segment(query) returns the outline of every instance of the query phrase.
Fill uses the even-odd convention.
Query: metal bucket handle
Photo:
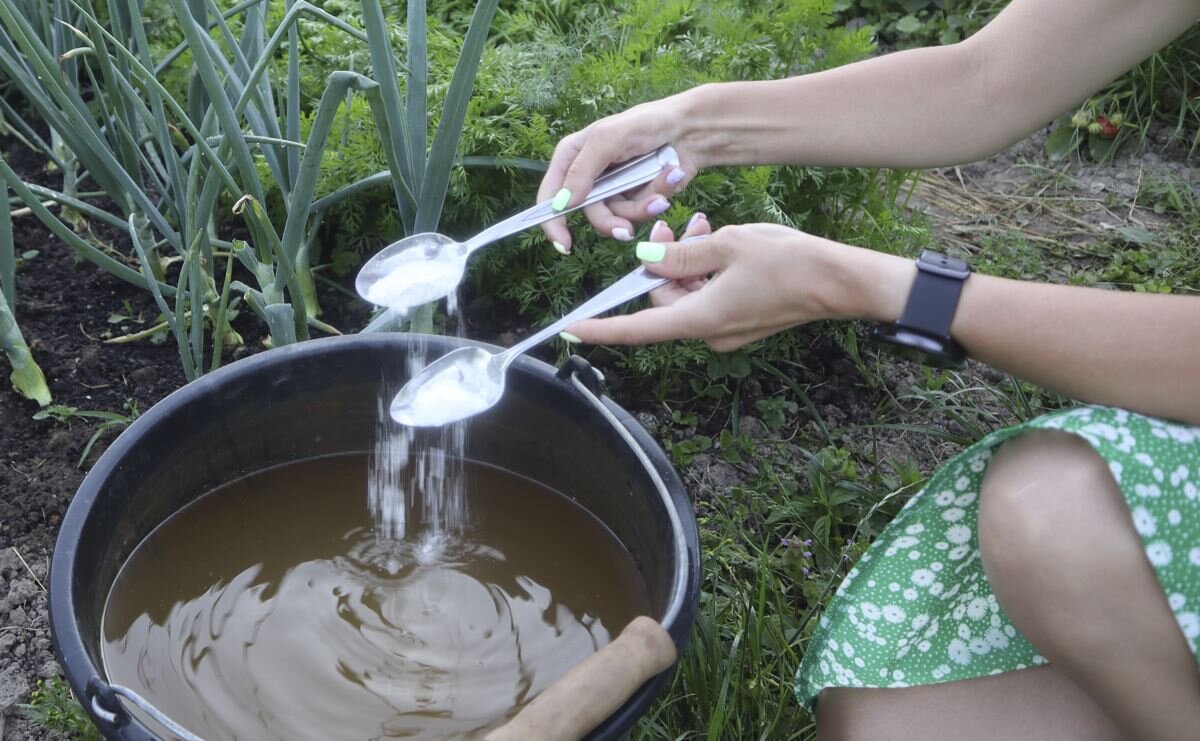
[[[120,702],[121,698],[131,703],[164,727],[184,741],[203,741],[203,739],[188,731],[156,708],[148,701],[132,690],[121,685],[109,684],[96,675],[88,681],[87,691],[92,712],[105,723],[118,727],[130,721],[130,715]]]
[[[620,435],[636,456],[664,500],[665,509],[668,514],[675,535],[676,549],[675,557],[681,563],[686,563],[688,556],[682,525],[677,512],[671,507],[662,475],[648,457],[643,447],[626,426],[603,401],[605,394],[605,380],[603,374],[586,360],[573,354],[558,369],[555,375],[560,380],[571,383],[582,396],[589,401]],[[664,625],[673,625],[684,608],[686,591],[685,576],[682,571],[677,571],[676,578],[671,590],[672,597],[660,621]]]

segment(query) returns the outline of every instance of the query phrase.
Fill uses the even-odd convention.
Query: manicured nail
[[[648,204],[647,209],[648,214],[655,216],[659,215],[666,211],[670,206],[670,202],[665,198],[661,196],[658,196]]]
[[[577,344],[582,343],[582,339],[571,333],[564,331],[559,333],[559,337],[565,341],[571,344]]]
[[[702,220],[706,220],[706,215],[701,212],[696,212],[690,219],[686,227],[686,230],[691,230],[696,224]]]
[[[566,208],[571,198],[571,191],[566,188],[562,188],[557,192],[552,201],[551,206],[554,211],[561,211]]]
[[[637,258],[645,262],[654,263],[660,262],[665,257],[666,251],[666,247],[663,243],[647,242],[640,242],[636,248],[636,254]]]
[[[685,171],[679,168],[673,168],[668,174],[666,178],[666,182],[671,185],[678,185],[686,176]]]
[[[564,255],[570,254],[568,248],[563,244],[557,241],[552,241],[552,244],[555,250]]]
[[[616,227],[612,229],[612,237],[621,241],[630,241],[633,237],[629,229],[622,227]]]

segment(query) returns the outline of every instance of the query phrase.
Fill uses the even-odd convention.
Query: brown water
[[[648,597],[629,555],[596,519],[566,498],[528,480],[491,467],[467,463],[465,489],[472,517],[459,536],[425,536],[422,540],[394,542],[377,538],[363,502],[368,472],[363,455],[304,461],[248,477],[207,495],[162,524],[136,549],[116,579],[103,618],[103,659],[110,681],[131,687],[188,729],[206,739],[477,738],[606,642],[633,617],[648,611]]]

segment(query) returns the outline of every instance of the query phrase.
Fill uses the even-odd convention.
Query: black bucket
[[[118,572],[135,547],[159,524],[201,495],[231,481],[273,466],[323,455],[371,451],[375,431],[379,390],[386,368],[390,379],[403,379],[404,359],[419,339],[427,344],[430,359],[470,342],[452,338],[391,334],[351,336],[311,341],[270,351],[232,364],[176,391],[130,425],[102,456],[81,485],[62,523],[51,566],[50,613],[55,651],[72,688],[101,732],[109,739],[152,739],[157,737],[132,714],[107,682],[101,660],[101,619],[107,596]],[[523,357],[509,370],[507,391],[500,405],[471,421],[466,457],[522,474],[572,498],[612,530],[632,556],[645,583],[655,617],[682,650],[695,617],[700,569],[696,521],[683,486],[664,452],[629,414],[599,393],[595,371],[577,358],[560,369]],[[587,738],[616,739],[644,713],[670,677],[671,669],[650,680]]]

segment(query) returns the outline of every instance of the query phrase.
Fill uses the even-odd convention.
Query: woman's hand
[[[636,251],[650,271],[676,280],[651,294],[654,307],[631,315],[581,321],[568,330],[585,342],[601,344],[642,344],[678,338],[700,338],[719,351],[729,351],[789,327],[821,319],[857,317],[892,322],[900,315],[915,268],[910,260],[839,244],[778,225],[756,224],[721,228],[700,242],[672,243],[670,230],[661,222],[652,233],[652,241],[639,244]],[[684,237],[708,233],[707,221],[701,215],[694,217]]]
[[[646,221],[664,212],[670,206],[670,198],[686,186],[703,165],[695,147],[689,145],[686,129],[686,93],[640,105],[595,122],[584,129],[562,139],[557,146],[536,197],[539,202],[552,199],[565,190],[568,194],[565,206],[577,204],[587,196],[598,176],[611,166],[655,150],[666,144],[673,145],[680,158],[679,166],[668,168],[653,182],[643,187],[587,207],[582,211],[599,233],[624,241],[633,239],[634,224]],[[541,227],[560,252],[569,252],[573,240],[564,217],[544,223]]]

